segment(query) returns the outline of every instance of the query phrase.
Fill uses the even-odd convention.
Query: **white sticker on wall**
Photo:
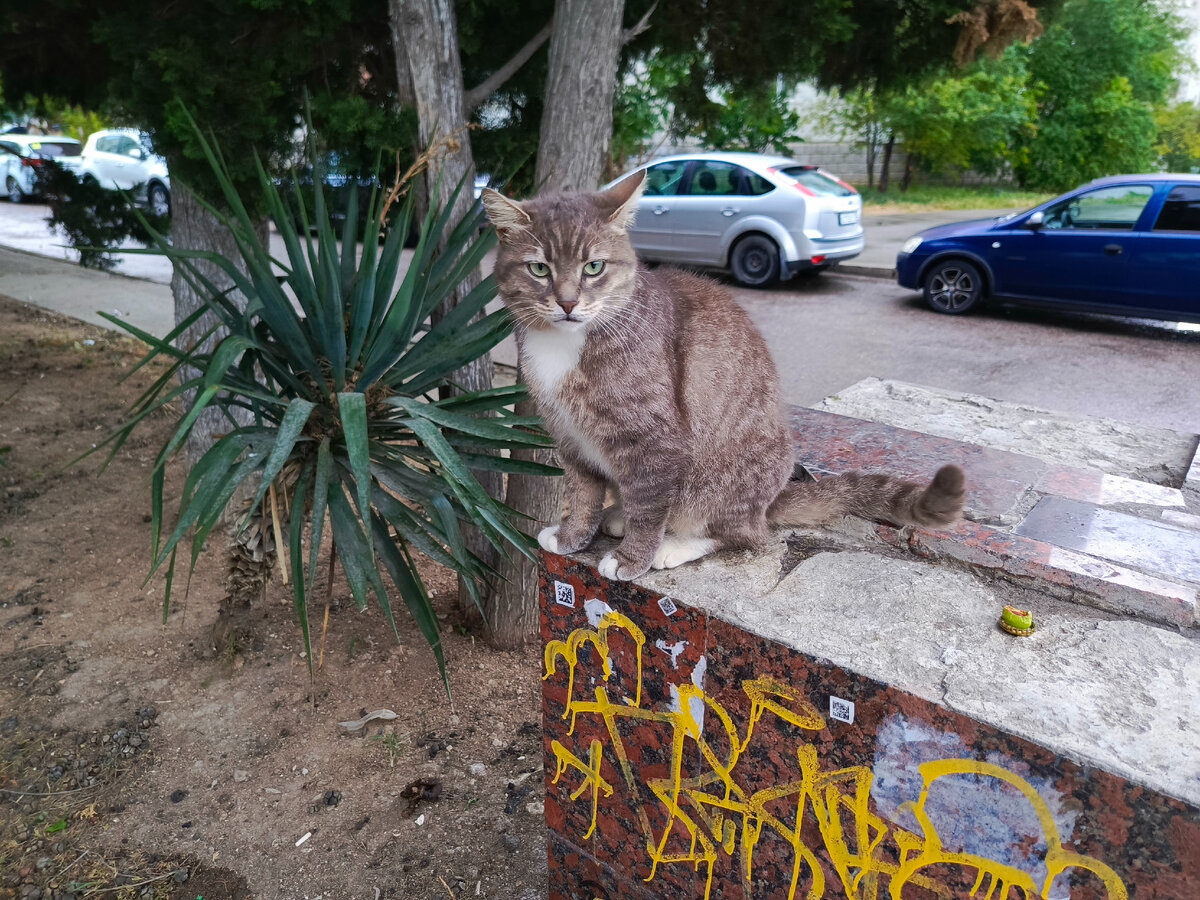
[[[560,605],[572,608],[576,607],[575,591],[572,584],[554,581],[555,597],[555,602]]]
[[[677,607],[669,597],[663,597],[658,600],[658,605],[665,616],[671,617],[677,610]]]
[[[829,712],[830,718],[849,724],[853,724],[855,711],[855,704],[851,701],[840,698],[830,695]]]

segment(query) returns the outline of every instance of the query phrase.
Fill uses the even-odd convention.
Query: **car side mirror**
[[[139,148],[134,147],[130,149],[127,153],[128,156],[135,159],[140,160],[144,157],[144,152]]]
[[[1044,227],[1044,214],[1041,210],[1030,215],[1024,224],[1024,227],[1031,230],[1039,230]]]

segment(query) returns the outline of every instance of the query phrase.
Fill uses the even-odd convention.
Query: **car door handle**
[[[722,215],[726,217],[730,217],[738,213],[740,211],[736,208],[730,207],[726,207],[721,210]]]
[[[1103,247],[1105,255],[1118,256],[1123,253],[1123,246],[1118,244],[1110,244]]]
[[[656,215],[662,215],[668,212],[669,210],[668,208],[660,205],[653,208],[653,213]]]

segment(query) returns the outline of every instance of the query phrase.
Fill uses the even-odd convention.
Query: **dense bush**
[[[128,241],[134,241],[144,247],[152,246],[154,240],[148,226],[165,233],[168,223],[167,219],[154,217],[147,211],[137,210],[129,196],[123,192],[105,189],[93,180],[82,181],[70,170],[52,162],[40,168],[39,179],[52,211],[47,224],[65,235],[70,246],[79,252],[81,266],[108,271],[112,269],[117,261],[114,255]]]

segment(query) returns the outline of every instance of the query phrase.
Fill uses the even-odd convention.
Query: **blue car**
[[[921,290],[928,305],[937,312],[954,315],[966,313],[989,299],[1010,303],[1174,321],[1200,322],[1200,175],[1160,174],[1103,177],[1028,211],[1001,218],[957,223],[926,230],[906,241],[897,257],[897,279],[900,286]]]

